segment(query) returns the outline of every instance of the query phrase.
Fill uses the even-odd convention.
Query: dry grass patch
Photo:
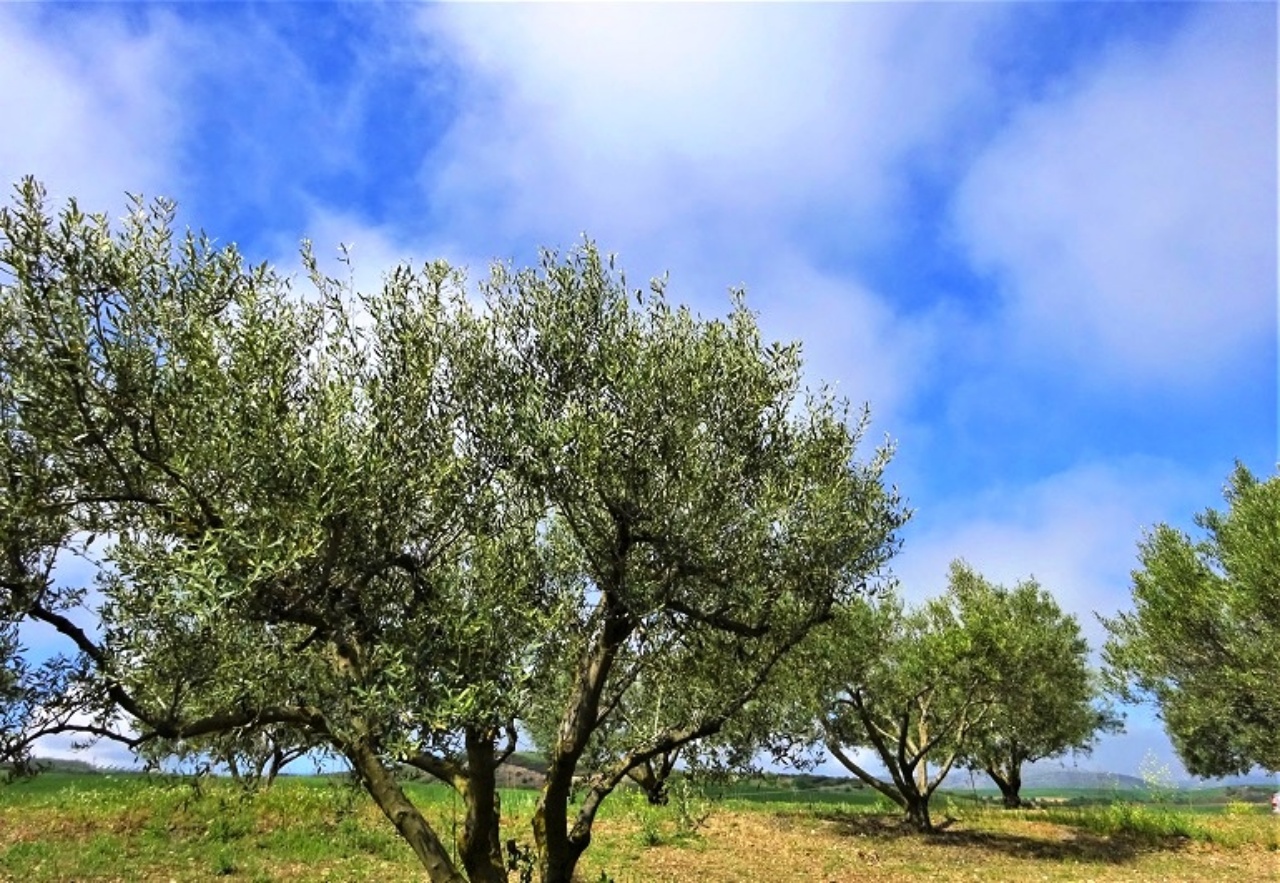
[[[803,810],[781,812],[729,811],[713,814],[696,848],[664,845],[642,850],[622,866],[609,867],[588,853],[582,880],[595,883],[603,870],[617,883],[727,883],[758,880],[781,881],[965,881],[1177,881],[1280,880],[1280,853],[1261,840],[1235,846],[1180,840],[1153,846],[1123,838],[1099,835],[1068,825],[1016,814],[989,813],[956,820],[934,835],[924,836],[904,829],[893,816]],[[602,823],[600,843],[610,842],[618,835]]]
[[[1055,808],[1018,812],[949,807],[960,816],[935,835],[922,836],[904,829],[895,817],[844,804],[770,804],[694,802],[696,811],[649,807],[639,795],[621,794],[607,804],[581,868],[581,883],[673,883],[903,881],[1191,881],[1280,880],[1280,819],[1259,813],[1194,814],[1195,838],[1158,836],[1159,828],[1136,830],[1144,836],[1117,834],[1106,825],[1147,819],[1131,810]],[[0,791],[0,881],[59,883],[66,881],[313,881],[420,881],[424,878],[410,851],[372,805],[358,792],[329,781],[285,780],[267,793],[248,797],[226,783],[212,782],[197,790],[161,780],[111,782],[104,779]],[[446,789],[413,785],[414,794],[445,839],[463,819]],[[502,812],[508,836],[527,841],[533,793],[505,792]]]

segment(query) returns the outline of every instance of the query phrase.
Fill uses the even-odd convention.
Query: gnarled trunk
[[[464,737],[467,756],[467,777],[456,784],[467,808],[464,829],[459,846],[462,862],[471,883],[506,883],[508,878],[501,847],[500,832],[500,799],[496,786],[496,755],[491,734],[468,727]]]
[[[574,837],[568,829],[568,819],[567,808],[569,795],[568,782],[563,786],[550,775],[535,810],[532,824],[536,850],[536,868],[540,883],[571,883],[577,862],[590,843],[591,833],[588,826],[583,837]]]
[[[929,798],[918,793],[905,793],[903,796],[905,800],[906,823],[918,831],[925,833],[934,831],[929,810]]]
[[[343,746],[344,753],[351,762],[364,787],[401,836],[411,847],[433,883],[468,883],[457,870],[438,837],[415,806],[410,802],[393,776],[365,741],[354,741]]]
[[[1022,808],[1023,804],[1020,796],[1021,780],[1021,764],[1013,764],[1005,771],[989,765],[985,770],[989,776],[997,785],[1001,793],[1004,807],[1010,809]]]
[[[605,615],[602,627],[579,657],[575,681],[551,752],[544,785],[532,821],[538,877],[541,883],[571,883],[577,862],[590,843],[595,810],[581,812],[570,830],[568,822],[568,806],[577,765],[598,722],[601,695],[613,665],[618,649],[635,627],[629,612],[617,601],[616,594],[606,589],[601,602]],[[619,539],[614,572],[610,581],[616,586],[622,583],[622,568],[629,542],[624,536]]]

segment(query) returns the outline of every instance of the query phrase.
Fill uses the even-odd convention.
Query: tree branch
[[[837,742],[833,739],[826,740],[826,746],[836,759],[859,779],[890,799],[901,808],[906,809],[906,801],[899,790],[869,773],[845,754]]]
[[[456,790],[461,790],[460,784],[466,781],[466,775],[462,765],[454,761],[424,752],[402,757],[403,762],[420,770]]]

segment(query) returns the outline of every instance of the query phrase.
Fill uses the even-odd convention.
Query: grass
[[[1127,796],[1090,806],[1067,802],[1041,809],[1006,812],[958,791],[935,799],[934,816],[944,829],[929,838],[906,831],[864,791],[821,788],[806,791],[739,788],[711,800],[694,791],[676,792],[668,807],[650,807],[637,792],[622,792],[607,801],[580,873],[584,883],[658,881],[710,883],[741,880],[1186,880],[1275,879],[1280,876],[1280,821],[1259,804],[1222,802],[1217,811],[1138,802]],[[51,773],[31,781],[0,786],[0,881],[271,881],[422,880],[412,854],[363,794],[334,777],[283,778],[270,791],[248,796],[227,781],[192,782],[133,774],[98,775]],[[447,841],[462,822],[462,809],[444,786],[414,782],[405,787]],[[536,795],[529,791],[503,791],[504,836],[525,840]]]

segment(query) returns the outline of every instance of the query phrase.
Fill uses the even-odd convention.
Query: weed
[[[517,873],[519,883],[533,883],[536,869],[535,856],[533,847],[510,838],[506,843],[508,872]]]
[[[637,813],[640,829],[637,836],[641,845],[645,847],[655,847],[660,845],[664,842],[658,810],[646,804]]]
[[[236,873],[237,867],[229,851],[224,849],[219,851],[215,857],[213,864],[213,873],[217,876],[228,876]]]
[[[687,777],[682,776],[674,781],[669,788],[670,806],[674,815],[677,838],[688,838],[694,836],[706,823],[712,811],[712,804],[703,789],[694,783]]]

